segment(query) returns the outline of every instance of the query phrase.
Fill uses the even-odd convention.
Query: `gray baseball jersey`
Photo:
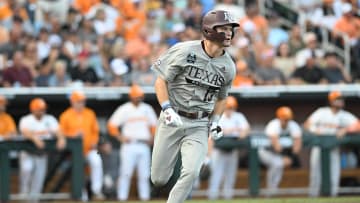
[[[233,79],[235,75],[235,64],[227,52],[225,52],[221,57],[212,58],[205,53],[200,40],[177,43],[177,44],[172,47],[153,64],[152,69],[162,78],[168,82],[168,90],[170,103],[176,108],[191,111],[201,111],[212,112],[216,100],[226,98]]]

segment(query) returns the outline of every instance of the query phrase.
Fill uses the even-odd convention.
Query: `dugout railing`
[[[360,134],[350,134],[340,139],[333,135],[327,135],[317,136],[307,132],[304,135],[302,139],[304,149],[305,148],[310,148],[314,146],[319,146],[321,149],[321,171],[322,179],[321,190],[322,194],[326,196],[330,195],[330,152],[334,147],[341,146],[349,146],[356,147],[360,146]],[[258,148],[268,146],[270,145],[268,138],[261,133],[255,133],[257,134],[252,134],[247,138],[242,140],[238,139],[228,138],[222,138],[215,143],[215,147],[221,148],[227,150],[243,148],[247,148],[249,152],[249,166],[248,170],[249,174],[248,179],[249,177],[249,195],[255,196],[259,195],[260,183],[260,163],[258,155]],[[281,138],[280,143],[284,146],[291,146],[292,142],[291,138],[283,137],[285,138]]]
[[[15,138],[17,139],[11,140],[1,141],[0,144],[0,202],[7,202],[10,198],[10,184],[19,184],[17,183],[10,182],[10,177],[11,173],[9,151],[20,151],[22,150],[32,152],[39,151],[32,142],[24,139],[20,137]],[[82,199],[81,198],[83,185],[84,183],[84,175],[83,171],[84,167],[84,163],[82,145],[82,139],[76,138],[72,139],[67,139],[66,148],[63,150],[71,153],[71,191],[71,195],[65,195],[66,197],[78,200]],[[50,139],[45,141],[45,146],[44,151],[47,153],[58,153],[56,147],[56,140]],[[53,194],[41,194],[49,197],[49,199],[53,199]],[[27,197],[17,197],[20,198],[29,198]]]

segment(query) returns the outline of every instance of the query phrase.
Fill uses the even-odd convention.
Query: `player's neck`
[[[208,40],[204,40],[202,43],[203,47],[204,50],[209,57],[213,58],[218,57],[224,54],[224,48],[220,45],[212,42]]]

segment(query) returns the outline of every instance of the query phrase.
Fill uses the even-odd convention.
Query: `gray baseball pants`
[[[181,117],[184,126],[178,127],[165,126],[163,113],[161,113],[157,130],[156,132],[154,146],[152,155],[151,176],[152,183],[156,186],[163,186],[168,182],[173,173],[174,169],[179,153],[181,153],[181,158],[182,164],[180,176],[176,183],[170,192],[167,203],[183,203],[191,192],[193,185],[199,174],[202,165],[207,153],[208,145],[208,118],[196,119],[189,119],[185,117]]]

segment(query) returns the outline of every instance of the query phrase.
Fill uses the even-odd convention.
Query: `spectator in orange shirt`
[[[261,37],[263,40],[267,40],[268,32],[268,22],[265,17],[259,14],[259,12],[258,7],[256,3],[252,3],[246,7],[246,15],[245,17],[240,19],[240,24],[243,30],[247,33],[253,38],[254,36],[256,41],[256,37]]]
[[[86,161],[89,163],[90,169],[91,190],[95,196],[95,199],[104,199],[104,195],[102,193],[103,174],[103,170],[102,161],[100,156],[97,152],[97,147],[99,140],[99,127],[96,116],[94,111],[86,107],[85,104],[86,98],[84,93],[78,91],[74,91],[70,96],[70,100],[71,106],[60,115],[60,129],[64,135],[70,138],[81,137],[83,140],[83,150]]]
[[[354,15],[352,11],[352,7],[350,3],[343,3],[342,6],[342,10],[343,14],[341,18],[335,23],[334,30],[335,33],[340,32],[345,34],[352,40],[356,41],[360,36],[360,19]]]
[[[100,2],[100,0],[74,0],[73,3],[73,7],[79,11],[82,15],[84,15],[89,11],[92,6]]]
[[[16,125],[12,117],[7,113],[6,112],[7,100],[4,96],[0,95],[0,140],[6,139],[4,140],[6,140],[16,135]]]
[[[237,60],[236,67],[237,69],[235,78],[233,81],[233,87],[246,87],[253,86],[254,84],[254,80],[252,72],[248,69],[248,65],[244,61],[240,60],[238,62]]]
[[[131,5],[125,6],[127,7],[122,7],[120,8],[120,12],[125,15],[120,15],[116,20],[116,29],[117,33],[123,36],[126,41],[134,39],[138,37],[142,27],[145,26],[146,20],[146,12],[145,12],[143,4],[139,2],[136,2]],[[128,6],[127,12],[123,12]]]

